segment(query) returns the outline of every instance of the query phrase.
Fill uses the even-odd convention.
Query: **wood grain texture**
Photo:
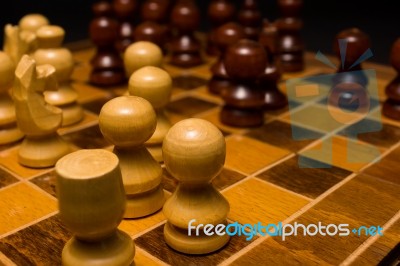
[[[386,148],[389,148],[398,142],[400,138],[400,128],[389,124],[383,123],[379,121],[368,120],[364,120],[350,126],[339,132],[339,134],[346,136],[350,133],[361,132],[357,136],[358,139],[367,143]],[[364,133],[365,129],[372,128],[380,128],[379,123],[383,124],[382,125],[381,129],[374,132],[368,132]]]
[[[300,153],[301,155],[327,164],[332,165],[351,171],[355,172],[377,159],[381,155],[384,150],[383,148],[375,147],[370,144],[353,140],[338,136],[334,136],[328,138],[323,141],[318,141],[310,147]]]
[[[255,178],[251,178],[238,185],[233,187],[223,192],[223,194],[228,200],[231,206],[231,209],[228,218],[233,221],[237,221],[242,224],[246,223],[255,224],[259,221],[263,223],[277,223],[287,218],[292,214],[310,202],[309,200],[283,190]]]
[[[262,169],[270,164],[279,160],[290,154],[288,150],[284,149],[243,136],[233,135],[228,138],[226,142],[227,146],[227,154],[225,166],[230,168],[241,172],[246,174],[250,174]]]
[[[398,196],[400,192],[400,186],[385,182],[381,182],[379,179],[365,175],[359,175],[329,195],[316,205],[294,221],[307,225],[311,223],[317,224],[320,220],[325,225],[332,223],[336,224],[345,223],[349,224],[350,230],[363,225],[368,226],[377,225],[383,226],[400,208],[400,200]],[[358,236],[350,232],[350,235],[345,237],[335,236],[307,236],[299,235],[295,237],[288,237],[284,242],[278,237],[272,237],[268,238],[255,248],[242,257],[238,259],[236,265],[245,264],[250,264],[256,261],[270,261],[271,264],[278,263],[283,260],[290,262],[295,262],[305,264],[332,264],[337,265],[345,259],[360,245],[368,238],[364,235]],[[385,250],[381,254],[382,258],[389,250]]]
[[[18,182],[18,179],[17,179],[7,171],[0,167],[0,188],[2,188],[14,183]]]
[[[204,112],[212,108],[217,106],[216,104],[196,98],[192,97],[186,97],[172,102],[168,104],[167,108],[166,108],[168,112],[173,113],[177,113],[184,116],[189,117],[199,113]]]
[[[275,146],[289,150],[293,152],[297,152],[298,151],[322,136],[322,134],[317,132],[306,129],[277,120],[265,124],[259,128],[250,130],[246,135],[246,136],[257,139],[263,142],[268,143]],[[308,140],[294,140],[292,134],[292,130],[295,130],[301,134],[306,136],[310,136]]]
[[[61,251],[66,241],[71,237],[71,233],[67,230],[60,220],[58,214],[38,223],[0,240],[0,252],[4,253],[9,258],[18,265],[61,265]]]
[[[111,143],[106,140],[101,133],[101,132],[98,125],[95,125],[84,129],[77,132],[74,132],[64,135],[63,134],[63,138],[69,142],[72,143],[81,148],[89,149],[92,148],[103,148],[111,145]]]
[[[186,90],[192,90],[206,85],[207,84],[207,80],[201,77],[190,75],[180,75],[182,76],[177,76],[173,78],[173,86],[174,88],[178,88]]]
[[[160,241],[163,237],[163,231],[164,225],[162,225],[135,239],[135,244],[149,253],[161,260],[169,264],[178,266],[197,265],[216,265],[231,256],[252,242],[250,241],[246,241],[244,237],[232,237],[227,246],[220,250],[208,255],[197,256],[195,255],[188,255],[175,251],[169,247],[167,245],[164,241]]]
[[[400,258],[400,250],[399,246],[400,242],[400,221],[395,222],[389,229],[385,231],[383,236],[381,237],[364,251],[361,255],[357,257],[353,264],[353,265],[357,266],[368,265],[378,265],[379,263],[383,263],[384,259],[387,258],[387,260],[393,260],[396,255],[399,260]],[[397,254],[393,254],[393,257],[389,258],[387,257],[390,256],[389,251],[393,250],[397,246]]]
[[[299,157],[295,156],[257,175],[257,177],[287,189],[311,198],[316,198],[330,188],[351,174],[351,172],[334,166],[327,168],[314,168],[315,162],[309,161],[309,168],[305,165],[299,166]]]
[[[39,176],[32,179],[29,181],[31,182],[45,191],[54,197],[57,197],[56,192],[56,174],[54,170],[51,171]]]
[[[56,200],[42,192],[39,191],[24,183],[20,183],[16,185],[0,191],[0,215],[2,222],[0,226],[0,234],[3,234],[15,229],[26,224],[34,221],[57,210]]]
[[[398,162],[400,154],[400,148],[396,148],[396,149],[392,151],[378,162],[364,170],[364,173],[374,176],[393,183],[400,185],[400,181],[399,174],[397,167],[398,167]]]

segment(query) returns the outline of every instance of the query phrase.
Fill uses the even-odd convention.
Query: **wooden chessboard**
[[[291,116],[288,109],[266,112],[264,126],[252,129],[234,128],[222,125],[219,121],[219,111],[222,103],[221,99],[208,93],[206,83],[210,76],[209,67],[213,59],[208,59],[207,64],[189,69],[182,69],[164,64],[174,80],[172,100],[167,109],[169,116],[174,123],[185,118],[196,117],[208,120],[220,128],[226,137],[227,155],[224,170],[213,182],[229,201],[231,208],[228,218],[230,222],[249,223],[310,223],[348,223],[351,228],[363,225],[381,225],[384,229],[384,235],[380,237],[359,236],[352,234],[346,237],[332,236],[292,236],[283,241],[278,237],[268,237],[258,236],[247,242],[244,236],[233,236],[228,245],[219,251],[205,256],[190,256],[176,252],[168,247],[163,239],[163,227],[166,220],[162,212],[141,219],[123,220],[119,228],[132,235],[136,245],[135,265],[214,265],[218,264],[249,265],[335,264],[374,265],[380,262],[389,262],[399,255],[400,227],[400,164],[400,123],[382,117],[382,131],[363,134],[359,136],[360,143],[377,147],[381,153],[379,163],[354,163],[346,161],[346,144],[351,140],[341,134],[343,125],[331,124],[325,127],[310,129],[306,119],[297,126],[302,130],[313,132],[317,138],[303,141],[293,140],[291,132]],[[61,251],[71,234],[59,220],[55,190],[55,174],[53,169],[27,169],[16,163],[18,144],[0,146],[0,264],[11,265],[60,265]],[[101,135],[98,125],[98,114],[103,104],[111,98],[126,92],[126,86],[108,89],[97,88],[87,83],[90,68],[89,61],[94,51],[89,48],[75,51],[76,68],[73,77],[73,83],[80,96],[79,101],[85,109],[85,118],[80,124],[58,130],[62,137],[78,149],[97,148],[111,149],[110,144]],[[301,154],[320,145],[321,138],[331,131],[338,132],[331,136],[333,145],[333,167],[322,169],[298,167],[298,159]],[[286,79],[334,72],[314,59],[314,54],[306,53],[306,71],[284,75],[280,87],[284,92]],[[365,68],[372,68],[377,71],[380,104],[385,98],[384,87],[394,75],[394,71],[383,65],[365,64]],[[327,111],[323,100],[306,105],[299,104],[297,112],[304,112],[312,119]],[[167,195],[174,191],[177,182],[165,171],[163,182]]]

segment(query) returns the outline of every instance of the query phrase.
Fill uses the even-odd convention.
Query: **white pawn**
[[[82,120],[84,115],[82,107],[77,102],[78,95],[71,85],[70,79],[74,66],[74,61],[71,53],[68,49],[61,47],[65,33],[61,27],[52,25],[50,26],[43,26],[38,29],[36,33],[39,48],[35,52],[33,56],[38,65],[45,64],[49,64],[55,67],[58,84],[58,91],[50,91],[45,93],[45,99],[47,103],[59,107],[63,112],[62,126],[67,126],[77,123]]]
[[[123,58],[126,75],[128,78],[137,70],[145,66],[153,66],[160,67],[163,59],[163,55],[161,49],[155,44],[151,42],[145,41],[140,41],[132,44],[125,50]]]
[[[146,143],[146,145],[150,152],[156,160],[160,162],[163,160],[161,147],[164,138],[171,126],[171,123],[165,114],[164,108],[169,103],[172,87],[172,80],[169,74],[164,70],[160,68],[151,66],[146,66],[134,72],[129,79],[129,94],[141,97],[149,101],[152,105],[156,112],[157,118],[157,126],[155,132],[152,136]]]
[[[189,222],[193,226],[210,224],[214,226],[227,223],[226,219],[229,211],[229,202],[212,186],[211,182],[222,170],[225,160],[226,149],[224,136],[213,124],[205,120],[192,118],[181,121],[174,125],[167,134],[163,143],[163,153],[165,165],[169,173],[181,182],[170,198],[166,201],[163,211],[168,220],[164,228],[164,236],[167,244],[174,249],[181,252],[191,254],[206,254],[220,249],[230,240],[227,234],[221,235],[215,234],[207,235],[199,229],[199,236],[194,230],[189,233],[188,228]]]
[[[162,175],[162,170],[160,165],[151,155],[144,145],[154,132],[156,127],[156,115],[150,103],[146,100],[140,97],[132,96],[121,96],[108,101],[102,108],[99,117],[99,123],[100,129],[105,138],[116,146],[113,151],[119,159],[125,191],[127,195],[127,206],[124,218],[135,218],[145,216],[153,213],[162,208],[164,201],[164,192],[161,185]]]

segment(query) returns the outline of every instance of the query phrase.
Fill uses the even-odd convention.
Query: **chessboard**
[[[207,91],[207,82],[211,75],[209,69],[214,59],[208,57],[205,64],[191,68],[174,67],[166,62],[163,67],[173,76],[174,86],[171,101],[167,108],[167,114],[173,123],[192,117],[205,119],[215,124],[225,136],[227,152],[225,165],[222,172],[213,182],[230,203],[229,222],[248,223],[290,223],[299,222],[306,224],[322,222],[326,224],[347,223],[352,228],[362,226],[382,226],[383,236],[350,235],[345,237],[337,236],[292,236],[285,239],[271,236],[257,236],[248,242],[245,236],[234,236],[223,249],[208,255],[186,255],[169,248],[163,239],[163,229],[166,219],[162,211],[141,219],[124,219],[119,227],[133,238],[136,246],[135,265],[340,265],[389,265],[394,264],[400,253],[400,167],[398,161],[400,154],[400,122],[381,117],[382,130],[360,134],[357,141],[345,136],[346,124],[321,122],[319,127],[312,127],[309,122],[327,114],[326,100],[318,98],[311,102],[299,102],[294,110],[287,108],[265,112],[265,125],[255,128],[235,128],[224,125],[218,120],[223,100]],[[17,163],[17,150],[20,143],[0,147],[0,265],[61,265],[61,252],[65,243],[72,235],[59,219],[55,187],[55,172],[53,168],[33,169],[23,167]],[[115,96],[125,94],[128,85],[109,88],[100,88],[89,84],[88,79],[91,68],[89,61],[95,49],[87,47],[73,51],[76,64],[72,82],[79,95],[79,103],[84,107],[85,117],[79,124],[59,129],[60,135],[77,149],[89,149],[98,148],[111,150],[112,146],[103,138],[98,125],[98,115],[103,104]],[[298,159],[309,150],[318,149],[323,138],[332,138],[332,166],[328,168],[309,168],[299,167]],[[279,87],[285,93],[287,79],[333,73],[334,70],[317,61],[313,53],[305,53],[306,64],[305,71],[283,75]],[[365,62],[364,68],[376,70],[379,90],[377,103],[373,108],[379,109],[385,99],[384,86],[396,75],[390,67]],[[357,142],[361,153],[368,153],[368,147],[373,146],[381,152],[378,159],[371,162],[360,163],[347,161],[346,148],[349,142]],[[312,134],[316,138],[305,140],[294,140],[292,134],[291,116],[297,112],[303,112],[308,119],[296,123],[297,129]],[[173,192],[178,183],[164,170],[163,186],[168,196]],[[310,162],[317,160],[327,164],[322,158],[309,158]]]

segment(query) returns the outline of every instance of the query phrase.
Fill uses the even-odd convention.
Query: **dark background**
[[[320,50],[328,54],[332,53],[332,42],[336,33],[345,28],[352,27],[358,27],[370,35],[372,43],[372,50],[375,56],[370,60],[388,64],[390,48],[395,39],[400,36],[400,10],[396,1],[383,0],[379,1],[345,0],[304,0],[303,18],[304,22],[303,36],[305,41],[307,50],[314,51]],[[44,14],[54,24],[62,26],[66,31],[66,42],[71,42],[88,38],[88,26],[92,17],[90,6],[98,0],[11,0],[3,1],[0,10],[0,23],[2,27],[7,23],[17,24],[19,19],[25,14],[34,12]],[[269,20],[275,20],[278,16],[276,0],[259,0],[260,9]],[[206,12],[209,0],[196,0],[203,14],[203,19],[201,30],[205,31],[208,27]],[[234,1],[238,7],[242,1]],[[2,44],[2,33],[0,39]]]

